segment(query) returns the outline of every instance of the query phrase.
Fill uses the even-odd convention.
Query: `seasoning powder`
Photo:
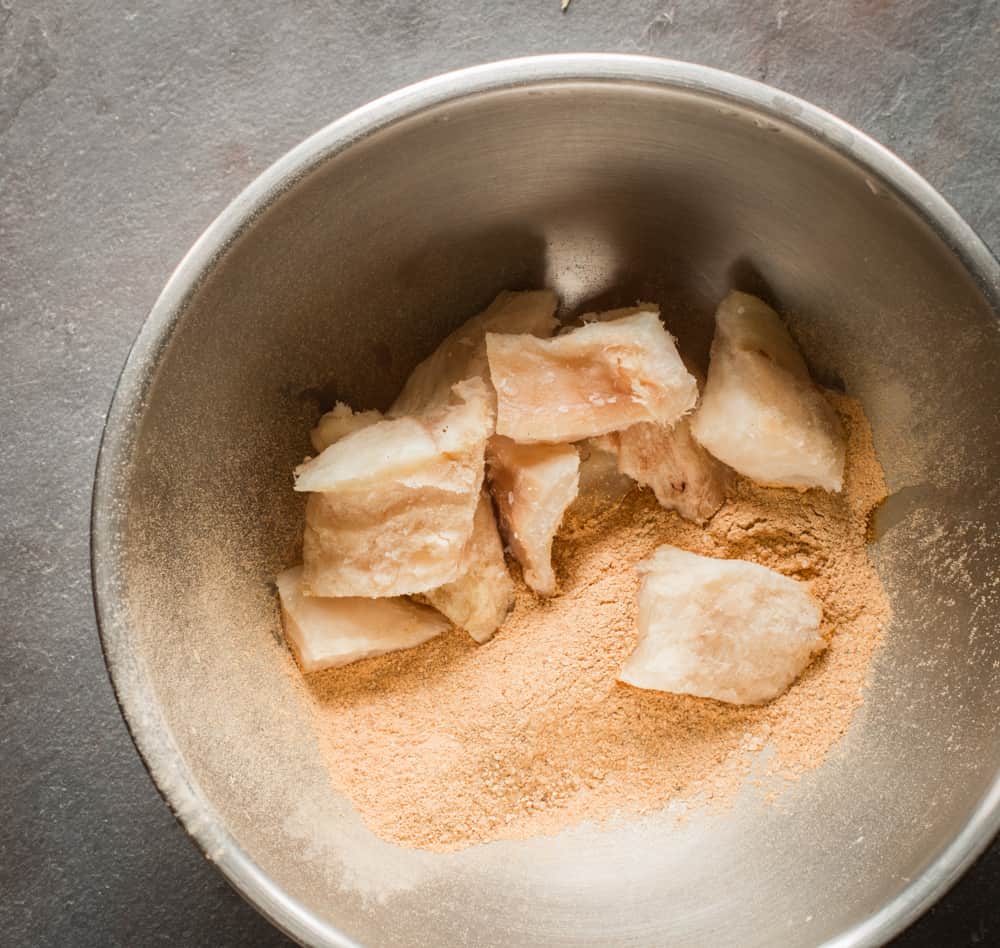
[[[560,592],[552,599],[539,599],[519,581],[515,608],[493,640],[481,647],[457,629],[418,647],[309,677],[315,723],[334,787],[349,799],[373,833],[404,846],[446,851],[493,840],[552,834],[579,823],[649,813],[677,800],[722,806],[732,801],[750,772],[755,753],[769,746],[771,771],[791,781],[820,764],[847,729],[862,700],[868,667],[890,613],[887,597],[866,551],[868,517],[887,493],[866,418],[855,399],[829,395],[850,436],[843,493],[764,488],[740,479],[727,503],[704,529],[660,508],[649,490],[634,489],[603,512],[568,517],[553,548]],[[744,707],[691,697],[636,689],[616,681],[617,670],[635,645],[638,577],[633,566],[664,542],[714,557],[748,559],[810,584],[824,609],[823,631],[830,644],[783,696],[764,706]]]

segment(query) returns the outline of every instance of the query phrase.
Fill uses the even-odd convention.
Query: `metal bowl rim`
[[[122,500],[142,407],[161,358],[182,315],[203,280],[229,248],[282,193],[334,155],[387,126],[436,106],[500,89],[568,82],[631,83],[678,88],[746,107],[799,128],[891,186],[897,195],[929,224],[964,265],[996,312],[1000,312],[1000,265],[982,240],[934,188],[897,156],[860,131],[818,107],[759,82],[697,64],[640,56],[597,53],[574,53],[511,59],[446,73],[383,96],[329,124],[286,153],[245,188],[208,227],[176,267],[143,324],[120,375],[105,422],[95,475],[91,515],[91,564],[95,609],[103,652],[116,697],[134,743],[155,785],[182,825],[231,885],[277,927],[302,944],[357,948],[358,944],[283,891],[249,856],[227,829],[197,783],[156,705],[154,690],[132,645],[129,624],[119,596],[123,578],[117,536]],[[825,943],[828,948],[864,948],[885,943],[917,918],[957,880],[1000,830],[1000,769],[991,786],[953,840],[890,902]]]

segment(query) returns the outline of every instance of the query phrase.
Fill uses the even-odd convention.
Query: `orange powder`
[[[677,800],[727,804],[749,774],[754,754],[767,744],[773,749],[772,767],[790,780],[819,765],[847,729],[862,700],[868,667],[890,614],[887,596],[867,555],[866,530],[870,514],[887,493],[867,422],[856,400],[830,394],[849,434],[845,490],[839,494],[763,488],[740,479],[726,504],[704,529],[660,508],[650,492],[633,489],[608,510],[567,519],[553,551],[560,592],[552,599],[538,599],[519,580],[516,607],[493,640],[481,647],[457,629],[415,648],[309,677],[315,721],[335,788],[350,799],[368,826],[382,838],[410,847],[447,851],[492,840],[554,833],[581,822],[648,813]],[[636,643],[636,563],[664,542],[713,557],[749,559],[809,583],[823,605],[827,649],[783,696],[762,707],[737,707],[710,700],[634,689],[615,680],[619,667]]]

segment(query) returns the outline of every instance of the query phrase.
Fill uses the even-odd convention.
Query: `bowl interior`
[[[961,831],[998,776],[1000,679],[998,515],[1000,511],[1000,331],[986,295],[948,244],[889,182],[850,157],[851,140],[824,141],[764,109],[706,90],[624,79],[616,81],[543,81],[451,98],[329,150],[258,212],[174,302],[175,328],[132,369],[142,396],[115,416],[129,431],[111,478],[114,502],[97,511],[104,535],[112,664],[130,721],[161,785],[203,842],[222,826],[278,889],[312,914],[311,927],[296,927],[275,904],[263,907],[302,935],[337,943],[325,926],[370,945],[805,945],[833,939],[898,897]],[[606,833],[585,827],[557,838],[495,844],[445,856],[401,850],[374,839],[328,784],[300,692],[284,668],[270,580],[297,556],[302,507],[290,488],[290,471],[308,450],[308,425],[337,397],[357,407],[385,407],[415,363],[448,331],[506,287],[557,288],[567,308],[655,299],[681,343],[705,359],[715,303],[732,286],[763,294],[788,315],[818,378],[862,399],[893,494],[880,517],[874,554],[896,612],[861,711],[830,760],[773,806],[748,792],[730,813],[696,816],[682,826],[654,817]]]

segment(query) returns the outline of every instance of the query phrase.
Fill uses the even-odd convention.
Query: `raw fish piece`
[[[642,485],[651,487],[663,508],[675,510],[680,516],[697,523],[706,523],[723,503],[732,478],[731,471],[703,448],[692,436],[689,421],[686,417],[679,420],[672,428],[648,422],[639,423],[619,432],[606,436],[617,451],[618,469]]]
[[[497,432],[521,443],[572,442],[618,430],[645,420],[671,425],[696,405],[698,384],[680,359],[673,341],[654,312],[644,312],[612,321],[591,323],[546,341],[529,335],[487,334],[486,341],[491,374],[498,398]]]
[[[447,630],[450,622],[434,610],[400,597],[376,599],[351,597],[325,598],[305,596],[301,588],[303,567],[294,567],[277,576],[285,637],[306,674],[394,651],[414,647]]]
[[[595,322],[606,322],[643,313],[651,313],[660,316],[660,309],[657,304],[639,302],[634,307],[622,307],[608,310],[587,312],[577,316],[568,322],[564,322],[558,332],[559,335],[564,335],[583,325]]]
[[[296,490],[312,492],[306,506],[306,525],[303,549],[305,593],[317,596],[393,596],[430,590],[454,581],[460,575],[483,479],[485,443],[494,425],[490,394],[484,381],[477,378],[454,386],[457,403],[423,417],[384,420],[346,436],[297,470]]]
[[[821,608],[803,584],[757,564],[739,560],[720,560],[696,555],[665,544],[637,567],[643,577],[639,593],[639,643],[619,674],[620,680],[637,687],[693,695],[738,704],[758,704],[779,696],[826,645],[820,633]]]
[[[832,492],[842,490],[846,447],[846,439],[836,413],[810,377],[805,362],[777,313],[756,297],[732,291],[718,307],[707,383],[691,424],[694,437],[715,456],[740,473],[766,486],[805,488],[820,487]]]
[[[556,592],[556,580],[551,564],[552,543],[564,513],[577,495],[579,474],[579,455],[572,445],[521,445],[499,435],[490,439],[487,454],[487,466],[490,488],[498,509],[501,529],[509,547],[522,567],[525,582],[540,595],[551,596]]]

